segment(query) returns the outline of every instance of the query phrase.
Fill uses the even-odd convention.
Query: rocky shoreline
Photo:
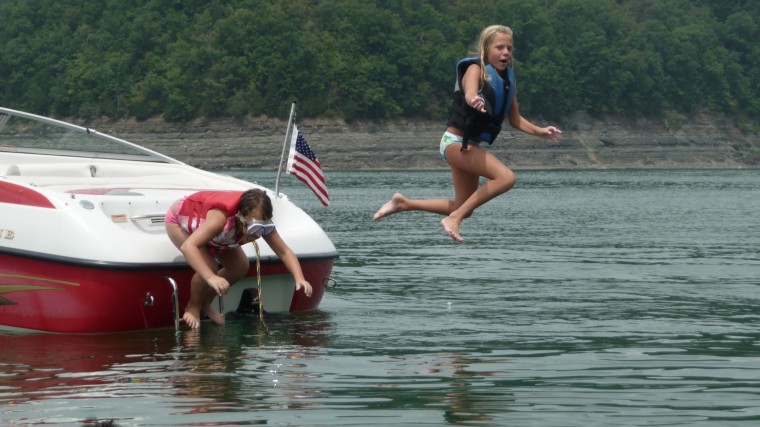
[[[578,114],[563,129],[565,136],[558,144],[525,135],[506,126],[496,143],[491,148],[494,154],[514,169],[715,168],[760,168],[760,135],[746,134],[712,117],[698,116],[683,121],[676,127],[660,121],[642,120],[632,123],[621,120],[599,120]],[[96,130],[122,138],[160,152],[197,167],[212,170],[249,168],[266,170],[277,169],[282,152],[287,122],[263,117],[249,119],[199,120],[184,124],[169,124],[158,118],[140,122],[130,120],[112,121],[103,119],[84,124]],[[406,121],[402,120],[379,123],[346,123],[334,120],[320,119],[298,121],[298,128],[304,134],[319,158],[324,170],[447,169],[446,165],[439,156],[437,146],[444,128],[441,122]],[[542,120],[531,120],[539,125]]]

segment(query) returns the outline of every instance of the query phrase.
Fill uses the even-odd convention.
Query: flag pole
[[[296,103],[293,101],[291,108],[288,124],[286,129],[285,138],[282,150],[281,157],[276,178],[275,189],[275,193],[276,197],[280,198],[279,185],[282,168],[284,157],[285,159],[286,148],[288,144],[288,137],[294,117],[295,113],[295,107]]]

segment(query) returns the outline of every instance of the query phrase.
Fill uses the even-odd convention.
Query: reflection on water
[[[423,420],[429,412],[441,411],[445,420],[452,423],[492,420],[490,413],[501,411],[510,400],[490,386],[471,384],[486,378],[491,381],[504,376],[500,366],[508,360],[481,360],[458,353],[392,352],[384,355],[359,348],[327,350],[329,335],[333,326],[328,313],[319,311],[295,316],[268,316],[266,327],[255,318],[230,318],[224,328],[205,323],[202,332],[161,330],[117,335],[68,336],[60,335],[11,335],[2,337],[3,343],[25,357],[20,361],[8,353],[0,359],[3,374],[0,384],[3,419],[13,424],[60,424],[112,419],[119,425],[156,425],[142,407],[149,399],[151,408],[159,407],[178,420],[167,424],[186,425],[208,425],[223,421],[225,425],[263,423],[285,411],[310,410],[304,419],[330,419],[338,413],[350,418],[359,408],[367,418],[388,419],[387,412],[419,407],[413,417]],[[40,405],[32,417],[27,407]],[[398,415],[389,418],[399,423],[405,417]]]
[[[306,396],[314,393],[300,384],[298,369],[318,352],[315,348],[327,345],[327,333],[331,325],[328,313],[319,311],[291,316],[267,315],[265,325],[259,322],[258,317],[229,317],[225,328],[205,323],[203,332],[186,330],[176,334],[173,330],[158,330],[124,334],[102,335],[65,335],[25,334],[0,336],[3,348],[13,350],[0,356],[0,405],[4,406],[3,419],[11,420],[16,408],[50,399],[80,402],[71,408],[72,416],[59,418],[43,416],[17,419],[21,423],[58,423],[89,418],[139,421],[139,407],[126,403],[150,396],[163,402],[175,415],[233,411],[241,405],[248,410],[261,406],[271,407],[272,394],[266,391],[275,388],[284,396]],[[124,400],[126,405],[110,413],[101,409],[82,411],[92,399],[113,398]],[[300,405],[295,398],[294,406]]]
[[[760,418],[760,308],[757,294],[760,263],[760,224],[754,219],[760,208],[760,175],[753,171],[540,171],[520,173],[517,188],[483,207],[462,227],[467,243],[457,246],[442,234],[436,216],[412,213],[373,223],[370,218],[375,209],[398,188],[414,197],[446,196],[450,179],[445,172],[379,173],[330,173],[331,207],[325,210],[305,187],[286,189],[326,230],[341,252],[333,277],[338,285],[327,293],[319,311],[295,315],[265,315],[265,325],[255,316],[230,317],[224,328],[205,322],[201,331],[156,330],[129,334],[81,336],[0,334],[0,420],[7,425],[81,425],[86,419],[113,420],[121,426],[284,425],[497,425],[537,426],[754,425]],[[259,175],[244,173],[249,179],[267,183]]]

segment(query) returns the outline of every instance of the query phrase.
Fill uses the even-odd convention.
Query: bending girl
[[[230,286],[243,278],[249,269],[249,261],[241,246],[262,237],[294,277],[296,290],[303,289],[307,296],[311,296],[312,288],[304,277],[297,257],[280,236],[271,220],[273,213],[271,200],[263,190],[253,189],[244,192],[226,191],[204,191],[195,193],[174,203],[169,209],[165,218],[165,225],[169,238],[180,250],[195,273],[191,280],[191,294],[182,319],[193,329],[199,329],[201,311],[218,324],[224,324],[224,316],[211,306],[214,297],[224,295]]]

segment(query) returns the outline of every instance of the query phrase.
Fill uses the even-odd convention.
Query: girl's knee
[[[516,176],[514,172],[507,168],[496,180],[500,185],[502,192],[508,191],[513,188],[516,183]]]
[[[512,171],[510,169],[509,174],[509,188],[511,189],[516,183],[517,179],[516,174]]]
[[[231,285],[243,279],[248,271],[250,265],[249,264],[246,259],[246,263],[234,263],[231,265],[226,265],[224,269],[224,275],[225,277]]]

